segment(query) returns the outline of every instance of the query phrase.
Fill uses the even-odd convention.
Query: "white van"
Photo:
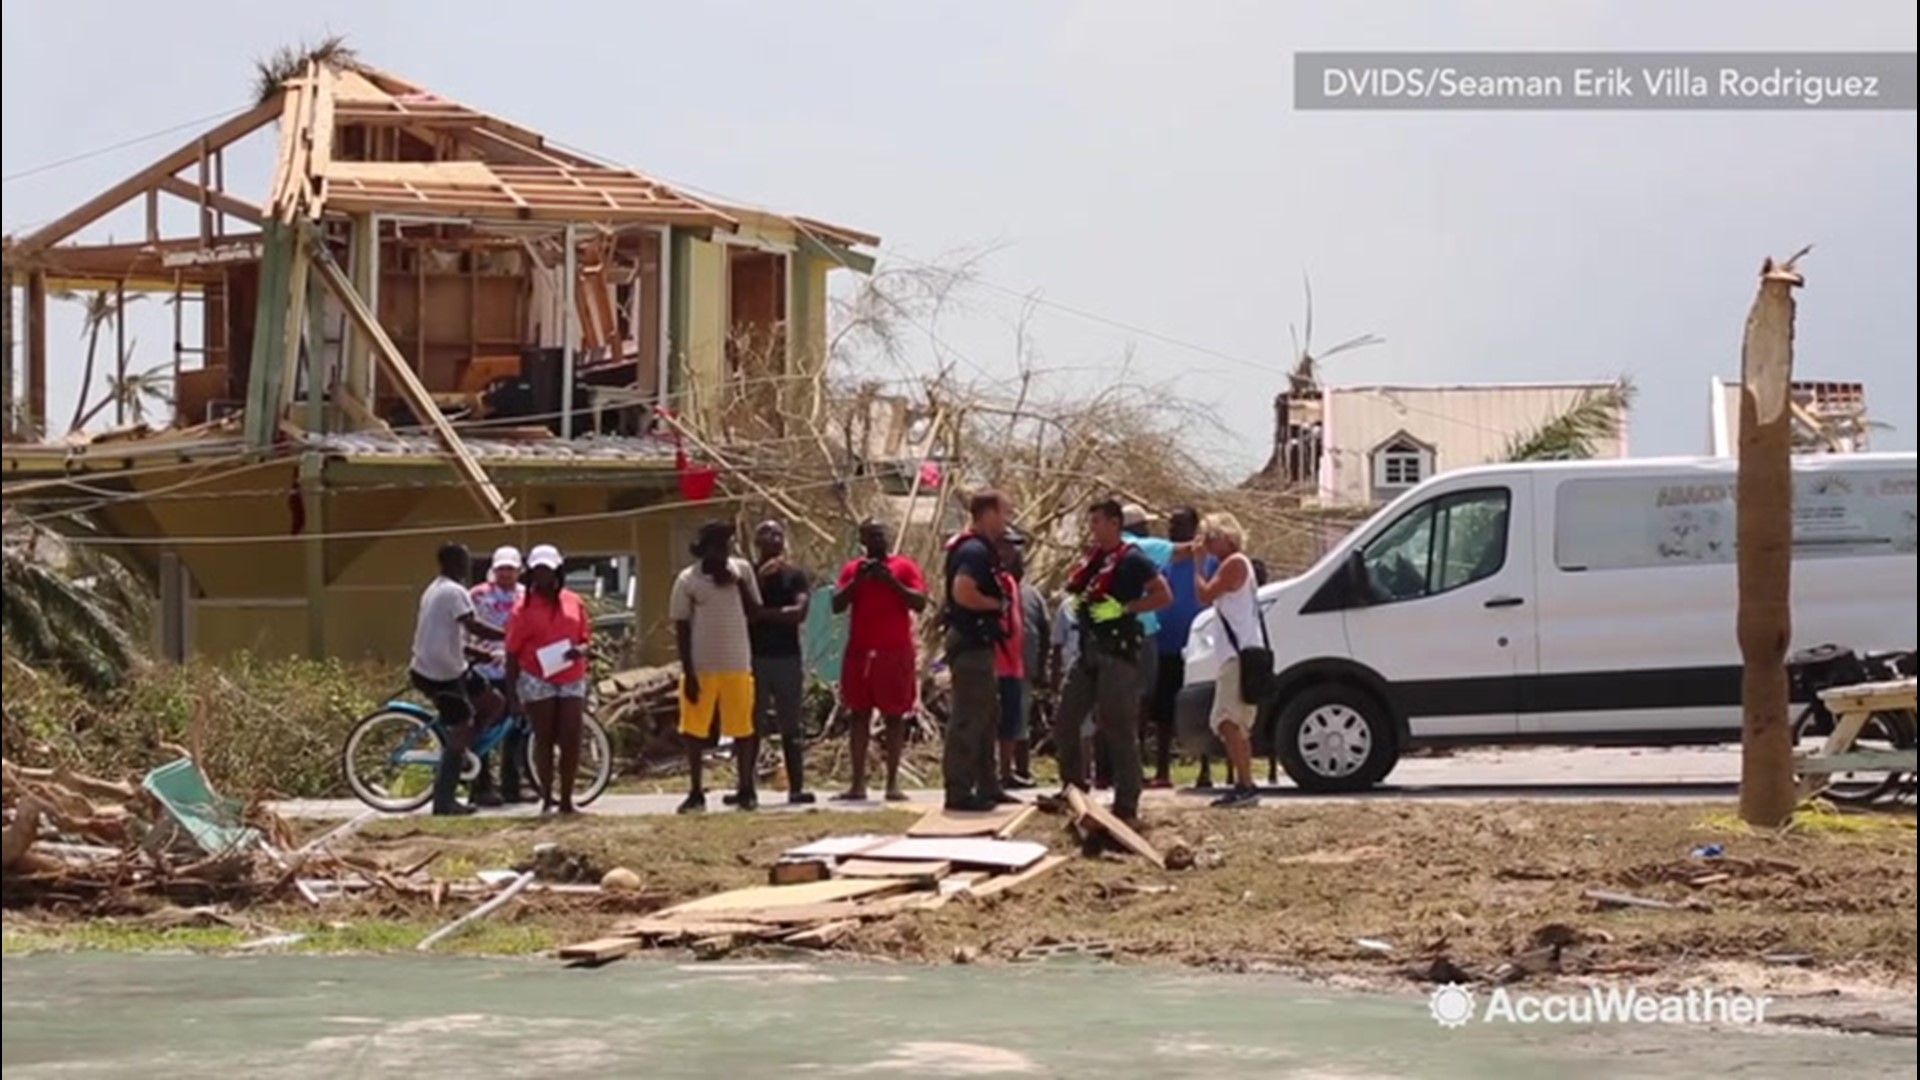
[[[1259,593],[1278,669],[1274,698],[1264,706],[1255,742],[1276,752],[1290,777],[1306,791],[1363,790],[1383,780],[1409,746],[1477,744],[1665,745],[1737,741],[1741,723],[1741,659],[1736,639],[1735,460],[1708,458],[1510,464],[1440,474],[1387,505],[1302,576],[1267,585]],[[1861,649],[1913,648],[1916,636],[1916,455],[1892,454],[1803,456],[1795,460],[1794,648],[1830,642]],[[1217,621],[1209,610],[1194,622],[1178,709],[1183,736],[1204,739],[1215,677]]]

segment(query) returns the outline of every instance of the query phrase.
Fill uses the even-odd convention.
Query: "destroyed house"
[[[4,488],[8,506],[110,550],[159,581],[161,652],[176,659],[238,651],[404,661],[417,597],[442,541],[462,539],[483,557],[496,544],[558,543],[578,581],[620,581],[656,656],[665,648],[667,590],[714,489],[709,453],[729,442],[777,437],[791,395],[807,393],[825,362],[829,279],[836,270],[870,273],[877,238],[827,223],[699,199],[653,177],[555,146],[537,133],[377,69],[313,62],[273,94],[31,234],[5,239],[8,369]],[[170,395],[172,419],[50,438],[47,409],[48,365],[78,369],[79,355],[49,355],[47,307],[60,294],[164,296],[173,324],[173,347],[157,376]],[[227,188],[227,162],[252,143],[273,167],[266,197],[255,202]]]

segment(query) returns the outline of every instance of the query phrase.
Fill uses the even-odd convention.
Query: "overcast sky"
[[[1706,449],[1709,377],[1737,374],[1739,337],[1761,258],[1815,243],[1801,309],[1798,375],[1866,381],[1883,449],[1915,447],[1916,117],[1911,113],[1295,113],[1291,100],[1292,51],[1361,49],[1914,49],[1912,3],[1346,3],[1102,0],[567,2],[518,5],[440,2],[96,4],[4,2],[4,223],[13,232],[44,222],[171,147],[190,131],[14,180],[17,173],[247,103],[254,58],[281,44],[342,32],[368,62],[674,183],[878,232],[891,252],[914,260],[991,247],[967,311],[944,318],[936,331],[964,372],[1009,372],[1021,293],[1047,299],[1028,327],[1044,364],[1088,372],[1133,348],[1136,373],[1218,406],[1239,441],[1230,466],[1258,464],[1269,436],[1269,399],[1291,353],[1286,327],[1302,318],[1301,273],[1313,276],[1318,343],[1374,332],[1388,343],[1331,362],[1329,383],[1434,383],[1634,377],[1643,392],[1632,425],[1635,453],[1694,453]],[[52,326],[51,414],[63,424],[75,394],[78,320],[68,313]],[[165,361],[170,336],[157,304],[138,324],[141,366]],[[263,197],[265,176],[237,164],[232,183]]]

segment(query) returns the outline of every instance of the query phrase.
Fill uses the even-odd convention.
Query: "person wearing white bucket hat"
[[[520,581],[523,567],[522,554],[517,547],[507,545],[496,548],[490,561],[488,578],[470,589],[476,615],[481,622],[504,633],[514,610],[526,592]],[[481,768],[472,785],[472,801],[476,806],[491,807],[524,801],[521,772],[525,756],[526,728],[517,724],[500,744],[500,782],[496,788],[491,753],[481,758]],[[495,658],[475,667],[503,696],[507,697],[505,651],[502,643],[477,639],[472,643]]]
[[[565,587],[560,573],[565,560],[556,546],[541,543],[528,552],[526,563],[527,591],[509,621],[506,639],[507,682],[510,708],[527,719],[533,730],[534,767],[542,798],[542,812],[576,813],[573,796],[581,751],[588,672],[585,654],[590,641],[590,620],[581,597]]]

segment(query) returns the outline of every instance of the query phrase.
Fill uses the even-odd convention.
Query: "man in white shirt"
[[[433,785],[433,813],[437,815],[471,814],[474,808],[459,801],[457,795],[475,716],[485,725],[498,719],[504,700],[471,665],[492,659],[486,651],[469,645],[469,637],[486,642],[504,641],[504,633],[479,619],[470,595],[471,555],[463,544],[447,543],[437,553],[439,574],[422,593],[411,654],[410,676],[413,687],[432,701],[446,736]]]

